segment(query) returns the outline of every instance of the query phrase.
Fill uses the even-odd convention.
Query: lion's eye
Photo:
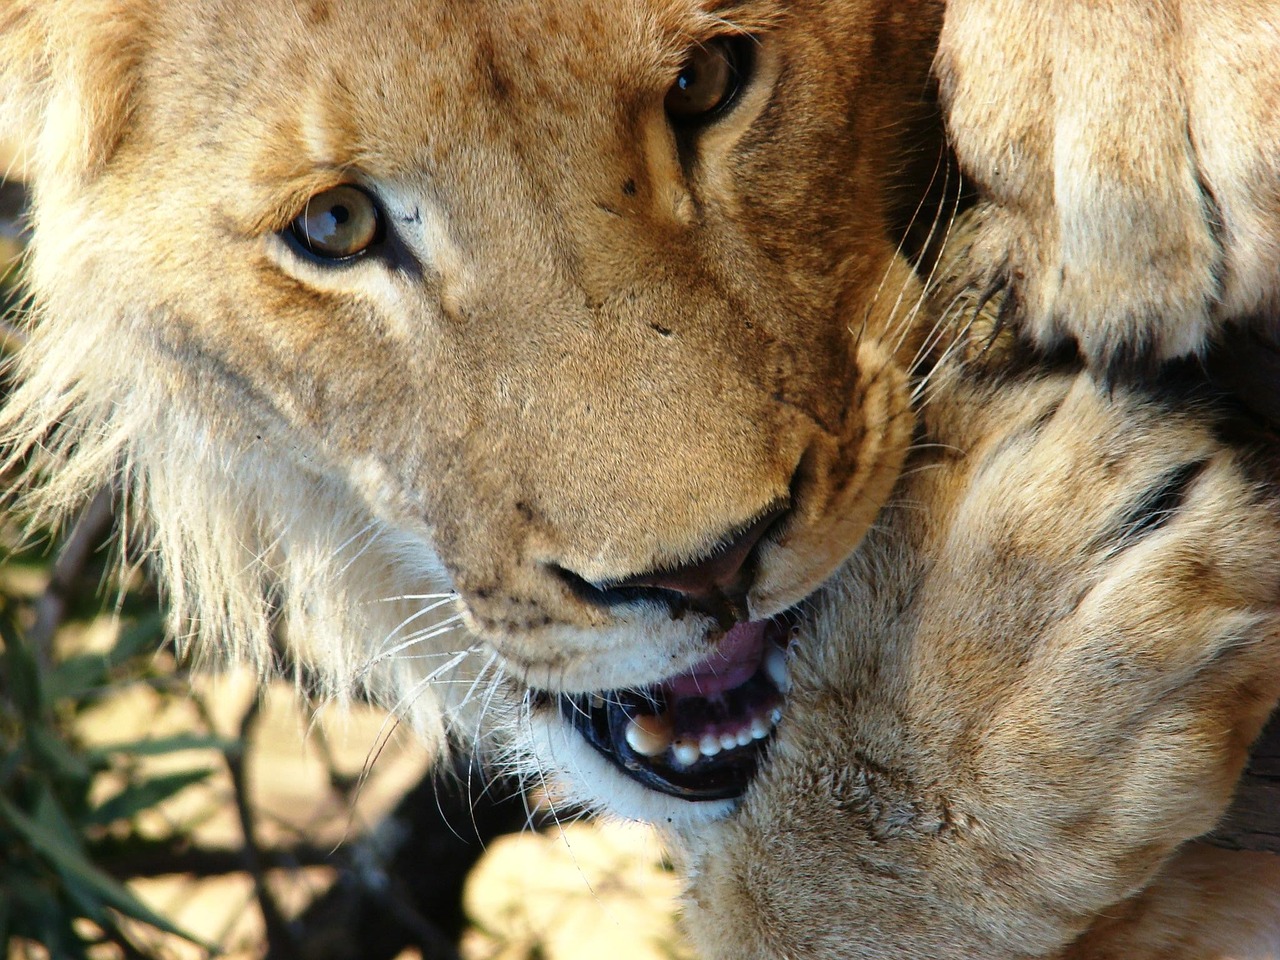
[[[376,203],[368,193],[354,185],[340,185],[319,193],[309,199],[305,208],[290,224],[289,230],[306,251],[320,258],[331,260],[343,260],[359,255],[383,238],[382,215]]]
[[[675,81],[667,92],[664,103],[668,117],[676,123],[687,124],[707,121],[730,105],[743,85],[749,61],[749,51],[746,37],[723,37],[711,40],[694,48],[690,53]]]

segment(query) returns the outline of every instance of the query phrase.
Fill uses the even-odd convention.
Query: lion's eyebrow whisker
[[[929,302],[931,286],[942,257],[935,256],[929,275],[924,278],[919,292],[909,308],[903,312],[903,299],[907,292],[908,285],[904,283],[898,290],[889,314],[898,327],[897,338],[892,347],[892,352],[896,354],[914,329],[914,322],[920,311]],[[879,301],[895,262],[903,257],[905,240],[923,209],[931,190],[941,171],[943,182],[942,192],[944,197],[950,196],[949,188],[953,164],[948,162],[944,153],[940,153],[928,185],[921,193],[921,197],[895,250],[895,257],[886,268],[878,285],[868,301],[868,308]],[[949,204],[950,213],[941,208],[935,212],[923,245],[924,250],[931,248],[938,236],[939,225],[945,222],[942,235],[942,245],[948,239],[958,215],[959,203],[957,191],[956,199]],[[914,367],[925,350],[922,346],[907,367]],[[935,325],[929,336],[939,328]],[[894,326],[892,322],[886,332]],[[864,315],[863,328],[866,322]]]
[[[941,312],[943,318],[940,323],[954,323],[956,318],[968,315],[958,330],[954,331],[941,355],[933,365],[932,369],[914,385],[911,396],[912,405],[923,405],[931,402],[930,391],[935,389],[936,379],[934,375],[935,371],[944,368],[958,349],[962,349],[968,344],[968,336],[982,314],[981,305],[970,311],[965,308],[969,302],[967,291],[962,290],[954,294]]]
[[[920,197],[894,250],[894,256],[886,267],[877,286],[868,299],[869,303],[873,304],[877,302],[892,272],[894,263],[905,256],[904,252],[906,240],[925,207],[930,192],[940,170],[946,171],[949,166],[944,152],[940,152],[928,184],[920,193]],[[930,229],[929,241],[932,240],[933,230],[937,220],[936,215]]]
[[[928,274],[923,280],[921,291],[912,307],[904,317],[898,339],[894,347],[895,354],[900,349],[913,328],[915,320],[919,313],[931,300],[933,287],[945,255],[940,253],[934,258]],[[959,193],[963,187],[963,177],[957,172],[957,199],[951,203],[949,213],[939,210],[932,223],[925,244],[926,248],[933,245],[940,222],[945,221],[940,244],[944,248],[951,236],[959,215]],[[941,310],[935,319],[931,328],[909,363],[907,368],[914,368],[936,344],[950,322],[947,310]],[[944,194],[948,191],[951,174],[951,165],[947,163],[944,178]]]
[[[911,307],[904,312],[900,309],[907,287],[900,287],[890,315],[899,318],[899,331],[892,349],[896,354],[914,328],[913,323],[922,308],[929,303],[933,283],[944,257],[939,254],[934,256],[928,275],[922,278],[920,291]],[[935,246],[944,247],[959,216],[959,193],[963,183],[962,176],[957,172],[958,183],[954,197],[936,210],[922,247],[927,250]],[[950,186],[953,165],[940,155],[928,188],[923,191],[920,201],[904,233],[904,239],[898,243],[895,253],[898,258],[902,258],[906,235],[914,224],[940,171],[943,173],[943,198],[952,196]],[[880,298],[892,267],[892,261],[871,298],[871,304]],[[909,366],[913,366],[920,359],[918,353]],[[940,241],[938,231],[943,223]]]

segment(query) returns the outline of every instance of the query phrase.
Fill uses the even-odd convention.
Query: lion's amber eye
[[[377,204],[367,192],[353,185],[340,185],[321,192],[310,198],[304,210],[292,222],[289,229],[295,239],[309,252],[324,259],[343,260],[362,253],[382,238],[383,231],[382,216]]]
[[[664,103],[667,114],[674,122],[687,124],[708,120],[728,106],[736,96],[744,81],[748,57],[745,37],[720,37],[693,48],[675,81],[667,92]]]

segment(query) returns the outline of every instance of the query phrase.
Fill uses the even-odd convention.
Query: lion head
[[[902,238],[939,157],[928,73],[939,3],[652,0],[629,4],[400,0],[372,5],[310,0],[16,0],[0,12],[0,82],[8,134],[19,136],[34,195],[30,343],[16,364],[20,386],[0,421],[10,464],[29,459],[28,505],[57,513],[111,476],[121,478],[140,552],[152,555],[173,601],[175,629],[266,660],[271,632],[283,622],[297,657],[324,669],[338,691],[363,680],[414,706],[429,736],[492,663],[523,685],[559,694],[633,688],[691,674],[736,627],[757,653],[764,626],[808,597],[852,551],[894,483],[912,436],[907,370],[929,333]]]

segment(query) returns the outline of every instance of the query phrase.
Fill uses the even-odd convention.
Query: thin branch
[[[282,960],[302,960],[296,940],[267,884],[263,858],[257,845],[253,812],[249,797],[248,782],[244,762],[244,751],[261,712],[261,699],[256,696],[241,721],[236,748],[226,751],[224,755],[232,781],[237,812],[244,839],[242,851],[243,866],[253,880],[256,897],[263,920],[271,955]]]
[[[43,669],[48,669],[52,662],[52,641],[65,617],[67,608],[92,553],[104,543],[113,520],[112,497],[110,488],[102,488],[83,509],[61,547],[52,569],[48,585],[35,604],[35,622],[30,632],[31,640]]]
[[[177,837],[170,840],[132,842],[125,846],[106,844],[90,846],[90,858],[107,873],[122,882],[173,875],[185,875],[200,879],[243,873],[246,869],[244,853],[241,849],[195,847],[185,838]],[[334,867],[340,866],[331,844],[298,843],[293,845],[262,848],[257,851],[260,864],[266,869],[294,869],[319,866]]]

